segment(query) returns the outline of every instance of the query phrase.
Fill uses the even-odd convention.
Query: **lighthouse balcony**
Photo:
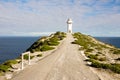
[[[70,22],[67,22],[67,24],[72,24],[72,21],[68,21]]]

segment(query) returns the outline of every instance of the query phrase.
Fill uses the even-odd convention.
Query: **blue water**
[[[17,58],[22,53],[29,47],[38,39],[41,37],[0,37],[0,63],[2,63],[7,60]],[[110,44],[111,44],[119,48],[120,48],[120,37],[94,37],[100,41]]]
[[[120,48],[120,37],[95,37],[96,39],[105,43],[111,44],[112,45],[118,48]]]
[[[30,47],[31,45],[32,44],[38,39],[41,37],[0,37],[0,63],[2,63],[7,60],[17,58],[19,55],[20,57],[20,54],[26,51],[26,49]]]

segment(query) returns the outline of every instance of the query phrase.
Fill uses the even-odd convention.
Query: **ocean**
[[[118,48],[120,48],[120,37],[95,37],[96,39],[100,41],[114,46]]]
[[[30,47],[34,42],[40,38],[41,37],[0,37],[0,64],[6,61],[7,60],[14,59],[18,57],[19,55],[20,57],[20,54],[26,51],[26,49]],[[105,43],[111,44],[119,48],[120,48],[120,37],[95,37],[96,39]]]
[[[20,57],[20,54],[26,51],[26,49],[30,47],[36,40],[40,38],[41,37],[0,37],[0,64],[6,61],[7,60],[14,59],[18,57],[19,55]]]

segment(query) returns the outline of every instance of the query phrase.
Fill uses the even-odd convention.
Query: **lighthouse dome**
[[[71,24],[72,23],[72,19],[70,17],[67,21],[68,24]]]

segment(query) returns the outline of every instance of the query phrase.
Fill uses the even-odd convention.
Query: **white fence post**
[[[21,68],[23,71],[24,65],[24,54],[22,52],[21,59]]]
[[[28,52],[28,64],[30,65],[31,64],[30,61],[30,52]]]

